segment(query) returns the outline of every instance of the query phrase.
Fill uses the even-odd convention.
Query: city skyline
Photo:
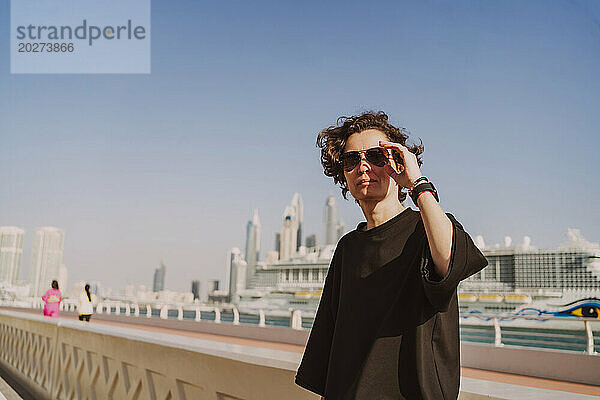
[[[61,290],[70,294],[71,288],[63,285],[67,278],[66,266],[61,263],[65,232],[57,227],[39,227],[34,230],[37,246],[31,249],[32,254],[40,253],[39,248],[48,247],[36,258],[43,259],[51,258],[52,271],[46,272],[46,261],[39,261],[31,266],[30,275],[10,283],[29,283],[31,292],[42,292],[43,280],[59,279]],[[253,246],[259,247],[262,239],[258,209],[254,209],[252,218],[246,225],[246,250],[243,255],[238,247],[233,246],[227,252],[226,272],[221,279],[206,278],[180,277],[188,280],[188,289],[179,288],[181,292],[194,292],[189,290],[189,282],[199,290],[206,285],[207,291],[211,281],[224,281],[230,293],[246,289],[255,271],[248,272],[247,254]],[[564,240],[552,247],[539,248],[531,245],[531,237],[524,235],[521,242],[515,242],[511,236],[504,236],[502,243],[488,243],[482,235],[473,236],[476,245],[482,249],[493,250],[498,248],[552,250],[569,243],[580,243],[587,246],[598,247],[599,243],[594,238],[590,243],[577,228],[568,228]],[[22,244],[25,230],[12,226],[0,226],[0,255],[5,256],[21,256],[23,252]],[[338,235],[336,241],[344,234],[344,224],[332,217],[337,216],[337,205],[333,196],[328,196],[323,209],[323,238],[332,232]],[[166,284],[166,266],[161,258],[158,268],[154,268],[153,280],[150,284],[153,292],[172,291],[176,288]],[[127,290],[127,286],[146,287],[148,282],[141,280],[117,286],[105,286],[112,294]],[[319,246],[319,235],[311,233],[305,238],[309,241],[316,241],[317,247],[321,248],[336,243],[328,243],[325,238]],[[9,246],[2,246],[2,237],[8,237],[11,244],[15,235],[21,247],[16,250]],[[270,251],[266,251],[264,256],[260,258],[260,252],[255,249],[253,263],[262,262],[273,262],[268,260]],[[302,199],[299,193],[295,193],[292,200],[292,205],[303,210]],[[292,214],[289,204],[284,211],[284,223],[291,218],[285,218],[286,214]],[[21,269],[20,263],[12,262],[11,267],[17,270]],[[80,280],[73,283],[76,287],[87,280]],[[250,237],[253,244],[247,245]],[[235,265],[241,265],[241,269],[236,269]],[[56,262],[60,263],[57,270],[55,266]],[[0,272],[7,274],[2,267]],[[42,242],[48,243],[45,247]],[[242,275],[237,274],[242,271]]]
[[[444,211],[453,213],[472,236],[482,235],[490,246],[511,235],[515,243],[529,235],[532,247],[549,248],[564,242],[567,228],[577,228],[592,241],[600,239],[600,217],[595,199],[600,198],[599,137],[600,81],[596,78],[600,69],[600,3],[592,1],[534,2],[475,3],[434,1],[423,3],[374,2],[367,10],[360,2],[348,2],[341,7],[330,4],[291,4],[259,2],[247,4],[152,3],[152,73],[147,75],[10,75],[9,56],[0,63],[0,183],[0,225],[25,229],[20,279],[27,278],[35,227],[54,226],[66,232],[64,259],[70,282],[97,281],[116,289],[133,282],[152,286],[152,272],[162,258],[168,267],[167,289],[189,291],[191,279],[225,281],[228,249],[245,246],[246,224],[254,209],[259,209],[262,234],[261,258],[274,246],[274,235],[281,230],[282,209],[296,192],[301,193],[305,212],[300,236],[316,234],[323,245],[322,205],[329,194],[335,196],[339,216],[351,231],[364,217],[352,198],[344,200],[331,178],[323,175],[315,142],[318,131],[335,123],[338,116],[383,109],[394,123],[410,130],[409,142],[424,142],[422,172],[436,185]],[[0,53],[9,54],[10,16],[9,0],[0,0]]]

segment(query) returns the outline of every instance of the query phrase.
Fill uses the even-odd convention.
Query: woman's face
[[[351,171],[344,171],[347,187],[354,198],[359,201],[380,201],[384,199],[394,192],[395,183],[391,177],[384,171],[384,167],[379,167],[366,160],[364,152],[361,155],[360,163]],[[379,147],[379,141],[387,141],[389,140],[383,132],[375,129],[370,129],[352,134],[348,139],[343,152],[356,151],[362,151],[375,147]]]

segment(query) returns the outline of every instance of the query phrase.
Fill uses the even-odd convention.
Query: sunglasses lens
[[[365,152],[366,159],[371,163],[379,167],[383,167],[387,162],[387,155],[384,149],[382,148],[371,148]]]
[[[351,171],[352,170],[359,164],[360,160],[360,155],[358,152],[352,151],[354,152],[348,152],[341,155],[340,160],[342,164],[343,169],[347,172]]]

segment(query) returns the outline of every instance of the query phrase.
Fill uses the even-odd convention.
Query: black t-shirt
[[[382,225],[364,231],[366,223],[361,223],[357,228],[340,239],[332,259],[313,326],[296,379],[297,384],[330,400],[341,399],[457,399],[460,380],[458,309],[456,289],[459,282],[486,266],[488,262],[461,226],[451,214],[447,214],[453,225],[452,255],[448,273],[442,280],[436,275],[420,213],[408,208]]]

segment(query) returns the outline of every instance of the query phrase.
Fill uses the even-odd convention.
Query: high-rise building
[[[153,292],[157,292],[164,291],[165,285],[166,266],[164,264],[162,260],[161,259],[160,266],[160,267],[155,269],[154,273],[153,286]]]
[[[207,292],[208,294],[212,294],[214,292],[219,290],[219,280],[207,280]]]
[[[337,207],[334,196],[329,196],[326,201],[326,204],[324,210],[324,246],[337,244],[339,232],[337,212]]]
[[[64,242],[65,232],[55,227],[40,227],[35,230],[34,243],[33,243],[30,274],[31,290],[32,296],[36,297],[40,296],[50,287],[52,280],[58,280],[63,256]]]
[[[200,299],[200,292],[201,288],[200,287],[201,283],[200,280],[193,280],[192,282],[191,291],[193,295],[193,299],[195,300]]]
[[[309,249],[317,248],[318,247],[318,243],[317,238],[315,234],[313,234],[306,237],[306,248]]]
[[[280,232],[279,241],[279,252],[281,261],[289,259],[295,255],[301,246],[301,241],[303,217],[303,205],[301,197],[297,192],[293,196],[291,204],[286,207],[283,214],[283,226]]]
[[[281,238],[280,232],[276,232],[275,235],[275,250],[278,254],[278,258],[280,258],[281,246],[280,248],[281,241],[280,236]]]
[[[229,300],[235,302],[239,298],[238,293],[247,287],[247,263],[243,258],[239,249],[237,248],[232,248],[229,252],[229,268],[230,272],[229,275],[230,279],[229,284]]]
[[[249,283],[254,274],[259,258],[261,238],[261,226],[257,210],[255,208],[252,220],[248,222],[247,226],[246,245],[245,259],[247,264],[245,282]]]
[[[6,282],[13,285],[19,277],[20,268],[23,249],[24,230],[20,228],[12,226],[4,226],[0,228],[0,282]]]
[[[294,193],[291,203],[291,207],[293,211],[293,223],[295,228],[297,232],[296,235],[296,251],[298,251],[302,244],[302,237],[303,215],[303,202],[301,197],[299,193]]]
[[[295,253],[296,247],[296,236],[297,232],[294,228],[291,215],[287,214],[289,215],[284,215],[283,226],[280,232],[280,260],[287,260],[291,258]],[[285,209],[289,212],[289,207]]]

